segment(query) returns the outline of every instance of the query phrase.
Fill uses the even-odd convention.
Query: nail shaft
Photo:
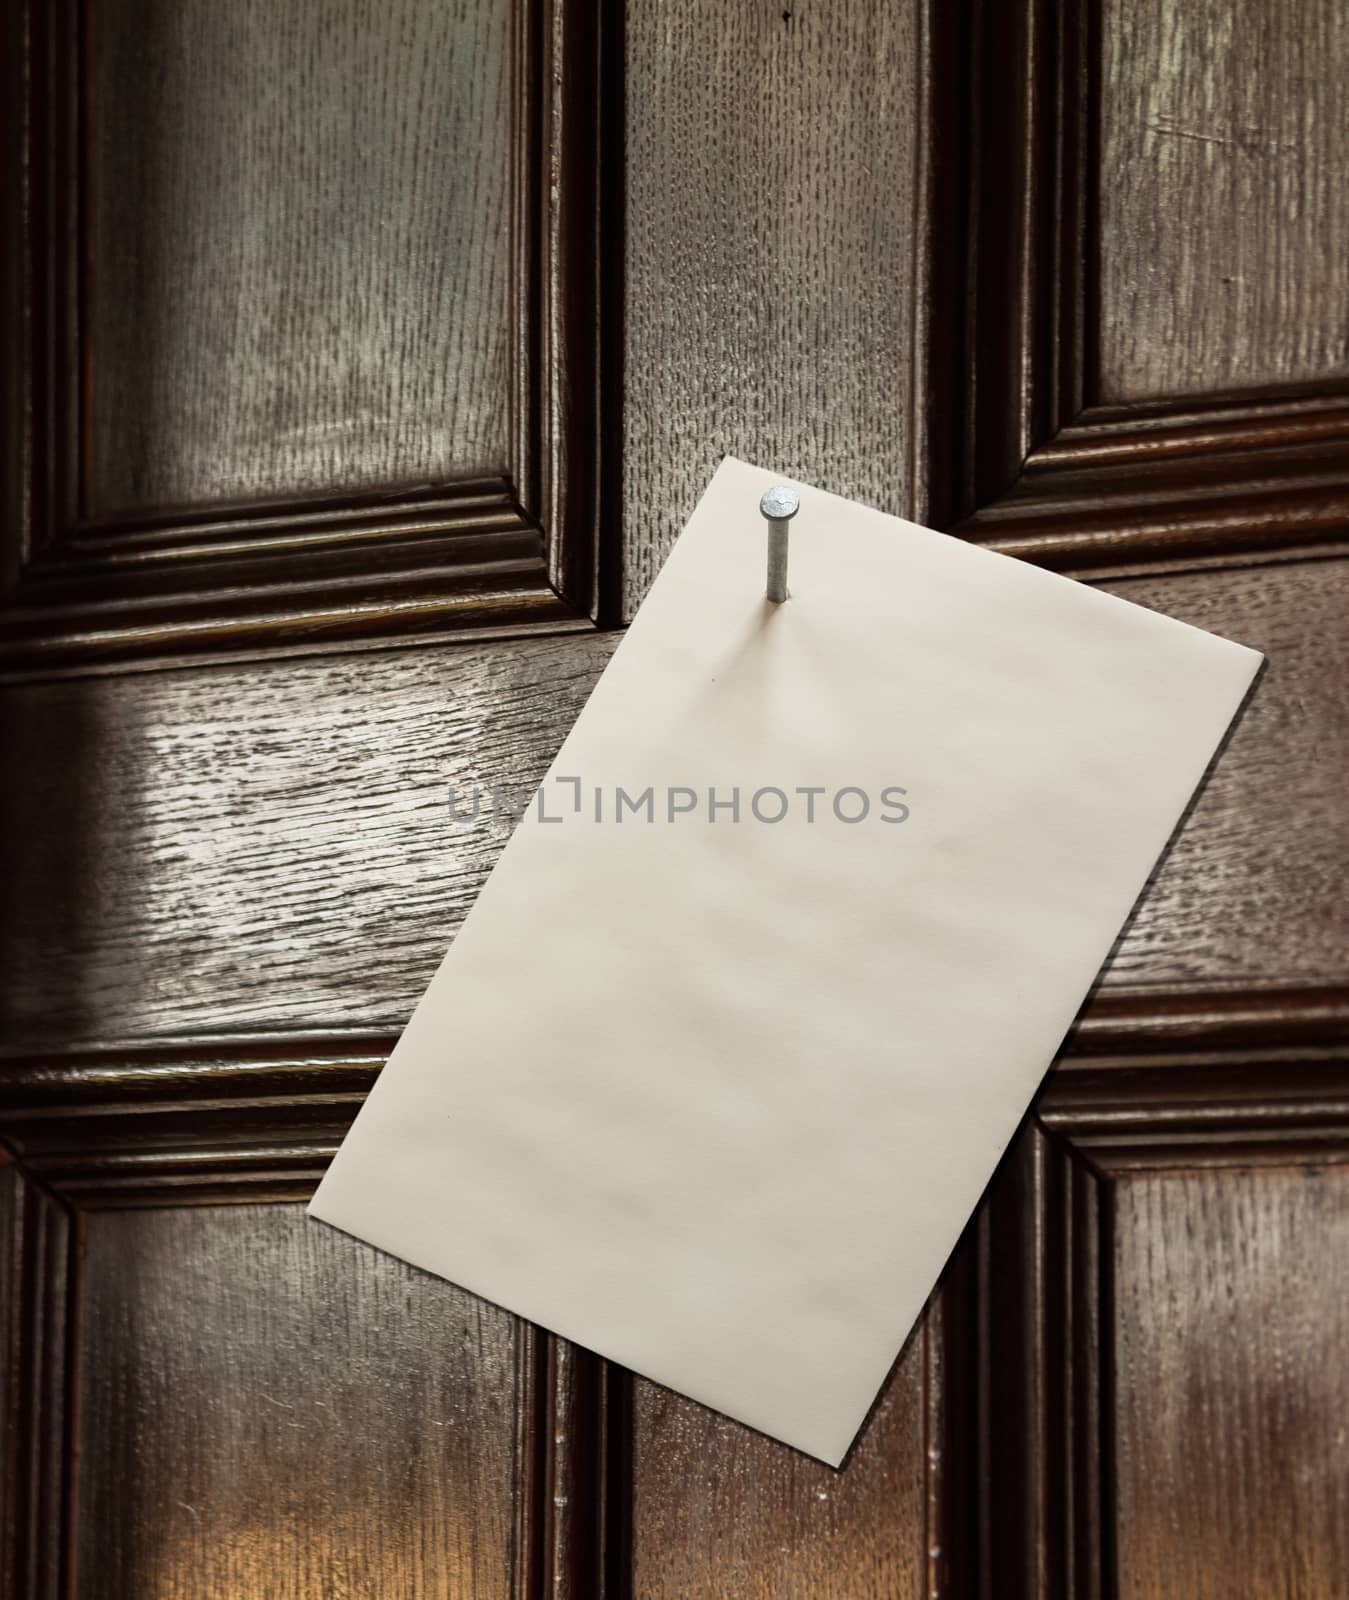
[[[778,485],[768,490],[761,499],[760,510],[768,524],[766,593],[770,602],[781,603],[788,598],[787,576],[788,572],[789,525],[799,508],[799,501],[795,491],[784,485]]]
[[[789,535],[789,524],[786,520],[770,519],[768,524],[767,595],[769,600],[780,603],[787,598],[787,586]]]

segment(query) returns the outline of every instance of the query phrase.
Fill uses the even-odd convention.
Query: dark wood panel
[[[1,794],[0,846],[15,914],[0,933],[10,1040],[16,1046],[193,1031],[401,1027],[504,842],[510,822],[490,815],[457,829],[447,806],[448,781],[530,786],[540,778],[617,641],[615,636],[591,636],[240,666],[12,688],[0,696],[0,720],[13,769],[38,776]],[[1349,759],[1344,695],[1346,566],[1318,563],[1129,581],[1118,592],[1267,651],[1272,661],[1236,734],[1121,946],[1110,971],[1112,984],[1315,984],[1337,976],[1347,938],[1334,886],[1349,848],[1342,802]]]
[[[129,667],[134,670],[172,665],[183,657],[304,653],[400,638],[436,641],[504,633],[577,631],[588,625],[548,582],[549,561],[564,558],[559,541],[548,542],[519,510],[510,485],[488,481],[392,504],[354,504],[325,512],[293,504],[251,516],[69,540],[62,560],[25,572],[14,609],[0,613],[0,675],[13,682]]]
[[[1349,1571],[1349,1456],[1345,1432],[1349,1390],[1344,1351],[1349,1338],[1349,1168],[1312,1166],[1259,1172],[1174,1173],[1132,1178],[1118,1184],[1114,1204],[1114,1339],[1118,1572],[1121,1600],[1172,1597],[1343,1596]]]
[[[1349,464],[1344,442],[1345,340],[1335,309],[1344,295],[1333,217],[1308,206],[1326,189],[1346,127],[1332,55],[1290,66],[1304,44],[1296,11],[1236,12],[1207,40],[1211,8],[1108,8],[1104,47],[1098,6],[1073,0],[1035,0],[978,11],[964,37],[968,72],[951,74],[934,112],[950,185],[976,197],[955,245],[935,237],[933,259],[962,289],[935,325],[943,365],[962,375],[932,437],[949,440],[945,454],[929,452],[931,516],[978,541],[1070,572],[1108,575],[1343,551]],[[1235,140],[1196,141],[1168,131],[1145,135],[1166,152],[1125,147],[1151,102],[1166,92],[1147,49],[1175,47],[1166,80],[1192,96],[1264,93],[1248,69],[1264,29],[1279,34],[1275,65],[1299,80],[1268,85],[1285,114],[1306,115],[1308,137],[1293,161],[1297,177],[1276,196],[1319,241],[1295,280],[1277,264],[1301,244],[1213,181],[1204,164],[1253,170]],[[1225,301],[1211,292],[1226,251],[1239,248],[1262,258],[1246,289],[1263,297],[1293,298],[1227,337]],[[1136,387],[1101,379],[1119,346],[1156,370]],[[1321,7],[1309,38],[1327,28],[1345,38],[1330,8]],[[1308,365],[1297,356],[1304,334],[1323,358]],[[1199,372],[1171,371],[1189,356],[1213,363]],[[1251,333],[1272,358],[1263,366],[1251,356]],[[1182,181],[1169,157],[1199,165]],[[1217,231],[1196,244],[1196,215]],[[1121,170],[1102,172],[1102,141]],[[1118,46],[1117,59],[1103,68],[1101,50]],[[1122,257],[1132,278],[1118,282]]]
[[[90,514],[444,480],[450,474],[505,469],[509,461],[515,333],[512,324],[512,11],[504,1],[352,0],[311,10],[256,0],[228,7],[163,0],[101,0],[91,15],[92,86],[90,319],[92,370]]]
[[[927,220],[923,60],[927,45],[919,5],[748,6],[639,0],[627,7],[627,134],[624,398],[625,616],[634,610],[712,472],[728,452],[898,513],[915,505],[913,473],[924,452],[923,370],[916,323],[922,298]]]
[[[995,549],[1070,572],[1100,574],[1204,567],[1244,560],[1292,559],[1344,552],[1349,528],[1349,405],[1341,394],[1288,394],[1255,402],[1228,399],[1201,406],[1186,402],[1090,410],[1031,452],[1011,489],[960,524],[957,533]]]
[[[1069,1038],[1065,1052],[1036,1099],[1036,1117],[1045,1128],[1066,1138],[1079,1161],[1113,1176],[1140,1171],[1302,1165],[1349,1160],[1349,985],[1337,989],[1213,995],[1203,1006],[1185,999],[1156,1001],[1107,992],[1091,1004]]]
[[[3,789],[1,843],[15,914],[1,930],[9,1037],[105,1039],[161,1030],[237,1031],[282,1022],[311,1029],[381,1018],[401,1027],[509,833],[511,822],[484,803],[477,822],[455,824],[447,786],[505,785],[528,798],[618,639],[589,633],[578,638],[217,668],[16,688],[7,692],[4,736],[14,770],[35,774],[33,784]],[[68,760],[79,762],[68,782],[56,778]]]
[[[32,677],[164,664],[187,655],[324,649],[333,644],[588,627],[612,582],[596,541],[616,472],[599,448],[613,406],[618,232],[601,225],[602,163],[618,93],[598,81],[611,21],[559,1],[438,8],[407,0],[383,11],[356,0],[319,20],[257,2],[239,14],[119,0],[106,12],[74,0],[12,9],[12,94],[4,102],[6,252],[0,306],[12,354],[3,420],[4,673]]]
[[[1207,1550],[1238,1513],[1248,1525],[1212,1568],[1240,1593],[1239,1554],[1267,1592],[1332,1592],[1347,1555],[1324,1525],[1344,1487],[1334,1261],[1343,1254],[1344,1030],[1345,565],[1234,566],[1334,549],[1345,528],[1343,333],[1342,105],[1345,28],[1332,7],[1199,9],[1045,0],[1015,6],[863,8],[484,5],[483,60],[512,35],[512,75],[458,81],[464,7],[344,0],[319,22],[253,0],[235,17],[138,0],[89,6],[87,103],[46,65],[63,13],[33,6],[34,65],[2,64],[7,129],[50,114],[61,129],[54,160],[6,152],[10,190],[35,247],[9,256],[2,303],[19,354],[3,392],[17,417],[30,375],[36,434],[5,433],[7,528],[54,535],[64,576],[25,581],[23,665],[46,671],[176,655],[455,631],[579,622],[606,579],[588,531],[627,538],[629,611],[725,448],[941,523],[983,507],[963,531],[1070,571],[1214,562],[1215,571],[1115,584],[1123,593],[1270,651],[1272,664],[982,1214],[844,1473],[833,1474],[357,1246],[281,1207],[213,1205],[306,1193],[491,865],[510,824],[449,828],[445,783],[537,779],[616,641],[551,639],[33,685],[0,696],[11,781],[0,788],[6,1041],[27,1055],[0,1063],[0,1133],[33,1180],[0,1163],[0,1337],[27,1384],[0,1401],[9,1501],[0,1541],[16,1594],[565,1594],[570,1600],[1062,1593],[1175,1593],[1193,1573],[1173,1556],[1192,1519]],[[533,107],[531,152],[514,143],[508,427],[486,528],[430,488],[495,370],[499,176],[484,142],[459,148],[463,105]],[[87,1230],[79,1584],[64,1585],[61,1525],[67,1239]],[[56,460],[80,398],[74,336],[90,336],[96,511],[180,493],[252,504],[89,529],[64,499],[80,474]],[[50,240],[76,236],[78,115],[92,114],[93,251],[75,326]],[[115,416],[107,452],[108,384],[131,388],[154,430]],[[1141,129],[1168,91],[1210,125]],[[482,179],[466,249],[442,231]],[[450,317],[467,270],[480,322]],[[600,136],[624,98],[627,145]],[[107,28],[148,27],[138,54]],[[318,489],[317,507],[257,499]],[[1117,1541],[1116,1477],[1132,1522]],[[103,298],[105,260],[127,298]],[[1266,124],[1296,149],[1259,148]]]
[[[19,1600],[64,1600],[66,1568],[64,1530],[67,1501],[67,1370],[73,1231],[67,1209],[15,1167],[0,1146],[0,1591]]]
[[[1349,369],[1344,307],[1349,298],[1349,205],[1342,173],[1349,158],[1349,107],[1342,90],[1349,68],[1349,14],[1333,3],[1270,4],[1260,0],[1103,0],[1101,32],[1098,397],[1109,400],[1214,392],[1342,374]]]
[[[1080,413],[1084,405],[1091,244],[1090,9],[1078,0],[1023,0],[1015,4],[975,7],[965,15],[959,64],[948,73],[934,112],[948,156],[949,181],[940,199],[960,218],[960,243],[944,267],[961,292],[935,329],[944,362],[959,374],[957,398],[933,433],[952,437],[949,523],[1002,497],[1030,454]],[[953,196],[970,196],[962,214]]]
[[[1342,983],[1349,940],[1349,914],[1339,890],[1349,849],[1349,819],[1342,800],[1349,787],[1349,708],[1343,687],[1349,667],[1349,564],[1330,561],[1110,583],[1110,591],[1266,652],[1269,662],[1212,775],[1150,886],[1108,968],[1106,983],[1174,987],[1207,982],[1260,987],[1290,983]]]
[[[972,1257],[977,1288],[970,1314],[977,1353],[969,1403],[976,1414],[975,1521],[982,1595],[1005,1600],[1041,1600],[1049,1595],[1099,1600],[1110,1593],[1105,1573],[1111,1516],[1108,1494],[1108,1447],[1100,1430],[1102,1374],[1099,1354],[1101,1187],[1094,1174],[1060,1142],[1048,1139],[1032,1117],[1017,1135],[991,1181],[961,1248]]]
[[[843,1469],[836,1471],[654,1384],[637,1379],[634,1398],[632,1592],[644,1600],[852,1600],[856,1596],[921,1597],[940,1591],[945,1559],[933,1477],[941,1465],[940,1408],[940,1313],[933,1310],[914,1336]]]
[[[24,1393],[20,1351],[22,1338],[23,1262],[20,1207],[23,1180],[6,1153],[0,1150],[0,1361],[4,1362],[0,1372],[0,1572],[14,1589],[22,1530],[17,1485],[21,1457],[19,1416]]]
[[[987,1191],[954,1263],[975,1260],[976,1289],[967,1317],[975,1326],[979,1360],[967,1394],[975,1416],[980,1594],[1103,1598],[1134,1591],[1120,1585],[1120,1428],[1132,1426],[1137,1436],[1129,1469],[1155,1508],[1178,1506],[1168,1535],[1183,1541],[1190,1512],[1201,1498],[1220,1539],[1232,1453],[1211,1473],[1204,1456],[1230,1445],[1251,1460],[1264,1450],[1263,1411],[1276,1415],[1284,1372],[1301,1357],[1295,1333],[1323,1320],[1335,1340],[1336,1317],[1321,1318],[1332,1275],[1313,1293],[1305,1262],[1335,1260],[1346,1224],[1341,1163],[1349,1150],[1349,993],[1160,1000],[1107,992],[1088,1009]],[[1191,1395],[1179,1392],[1178,1370],[1186,1362],[1213,1367],[1204,1415],[1194,1415],[1194,1451],[1184,1463],[1148,1447],[1152,1432],[1174,1430]],[[1315,1236],[1292,1245],[1280,1195],[1289,1179],[1323,1185],[1301,1220]],[[1233,1582],[1233,1565],[1212,1594],[1339,1594],[1324,1587]],[[1300,1537],[1286,1496],[1273,1495],[1264,1521],[1286,1550]],[[1147,1595],[1194,1593],[1161,1551]],[[1200,1327],[1191,1310],[1198,1298],[1220,1317]],[[1238,1213],[1219,1230],[1230,1181]],[[1207,1197],[1198,1209],[1185,1205],[1190,1192]],[[1137,1198],[1161,1183],[1156,1203]],[[1192,1187],[1171,1198],[1170,1181]],[[1247,1267],[1263,1258],[1256,1283]]]
[[[30,1174],[62,1198],[85,1209],[308,1197],[392,1047],[394,1035],[359,1033],[322,1037],[287,1034],[184,1039],[0,1057],[0,1134]],[[1165,1166],[1227,1165],[1330,1157],[1349,1148],[1349,988],[1188,991],[1168,996],[1106,986],[1085,1007],[1036,1101],[1038,1120],[1092,1163],[1114,1172]]]
[[[488,1600],[513,1596],[522,1559],[514,1516],[522,1380],[518,1326],[508,1314],[305,1217],[297,1206],[98,1213],[85,1220],[78,1390],[80,1412],[79,1517],[76,1594],[106,1600],[199,1600],[200,1595],[264,1594],[286,1600],[341,1593]]]

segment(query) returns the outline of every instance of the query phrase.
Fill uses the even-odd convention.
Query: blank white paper
[[[1075,582],[804,486],[791,534],[790,599],[779,607],[764,599],[765,529],[757,504],[772,475],[732,459],[724,461],[495,868],[313,1200],[312,1214],[835,1466],[842,1460],[1053,1055],[1254,677],[1258,653]]]

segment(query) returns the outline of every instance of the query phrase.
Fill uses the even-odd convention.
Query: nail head
[[[774,521],[785,521],[794,517],[799,509],[799,497],[793,489],[785,485],[776,485],[768,490],[761,498],[761,513],[766,519]]]

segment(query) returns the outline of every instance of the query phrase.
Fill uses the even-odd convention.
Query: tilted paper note
[[[1255,652],[1088,587],[803,486],[791,537],[790,600],[777,607],[764,600],[765,534],[757,503],[771,475],[730,459],[719,470],[467,919],[310,1206],[313,1214],[827,1462],[840,1462],[1114,939],[1245,695],[1261,659]]]

